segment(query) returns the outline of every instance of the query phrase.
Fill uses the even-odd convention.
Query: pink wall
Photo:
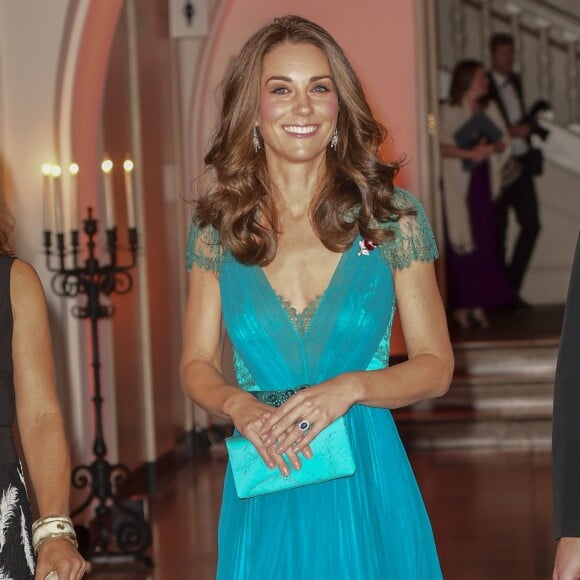
[[[324,27],[336,38],[359,75],[376,118],[385,125],[390,135],[383,149],[383,156],[390,160],[405,157],[408,163],[397,179],[397,184],[418,193],[419,180],[417,159],[418,149],[418,120],[415,36],[415,0],[358,0],[356,4],[329,0],[287,0],[283,2],[264,2],[260,0],[230,0],[216,31],[207,40],[205,78],[195,80],[203,83],[202,97],[195,105],[198,109],[193,148],[195,160],[200,160],[214,124],[215,113],[212,109],[215,89],[219,84],[230,61],[250,34],[276,16],[292,13],[311,19]],[[401,353],[405,350],[397,320],[393,332],[392,353]]]

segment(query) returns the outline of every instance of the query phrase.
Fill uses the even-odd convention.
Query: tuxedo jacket
[[[492,101],[496,103],[505,122],[508,127],[514,124],[510,122],[505,105],[502,99],[500,91],[491,72],[488,72],[489,85],[488,94],[488,98]],[[521,78],[517,73],[513,72],[508,75],[508,77],[514,88],[520,104],[523,116],[526,112],[524,101],[523,90]]]
[[[552,453],[554,516],[554,529],[555,537],[580,537],[580,236],[579,236],[574,259],[567,299],[559,349],[555,379],[553,418]]]

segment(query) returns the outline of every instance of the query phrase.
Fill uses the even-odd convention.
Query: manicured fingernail
[[[286,467],[284,467],[282,471],[283,475],[286,477],[288,477],[290,474],[290,472],[288,468]]]
[[[305,450],[303,453],[304,457],[308,458],[306,459],[311,459],[312,457],[312,452],[309,450]]]
[[[293,461],[293,465],[296,470],[299,470],[301,466],[300,462],[299,461],[295,461],[294,463]]]

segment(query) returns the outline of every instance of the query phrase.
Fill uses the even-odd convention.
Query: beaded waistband
[[[293,389],[289,389],[270,391],[250,391],[250,393],[260,401],[271,406],[278,407],[285,403],[289,398],[297,392],[311,386],[306,384]]]

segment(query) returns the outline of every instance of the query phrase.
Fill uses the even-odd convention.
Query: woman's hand
[[[309,444],[320,432],[336,419],[345,414],[355,401],[353,384],[349,380],[347,375],[342,375],[331,380],[295,393],[290,399],[272,413],[270,417],[265,421],[261,431],[262,436],[270,447],[276,454],[301,452],[308,458],[312,458],[312,453]],[[300,423],[305,421],[309,424],[305,431],[299,427]]]
[[[480,143],[470,150],[470,154],[469,159],[475,163],[481,163],[492,155],[495,151],[495,145],[493,144]]]
[[[576,580],[580,578],[580,538],[572,537],[561,537],[558,542],[552,580]]]
[[[510,136],[518,138],[528,138],[531,133],[531,124],[517,124],[510,127],[509,130]]]
[[[284,458],[270,449],[262,435],[263,426],[273,413],[273,408],[259,401],[252,395],[241,390],[240,392],[230,396],[224,408],[232,420],[237,430],[245,437],[252,442],[258,452],[268,467],[272,469],[278,467],[281,473],[285,476],[290,475],[290,469]],[[289,456],[294,465],[294,458]]]
[[[52,571],[56,574],[59,580],[80,580],[84,574],[87,568],[87,563],[76,549],[69,541],[62,539],[54,539],[45,542],[40,547],[38,551],[35,580],[44,580]]]

